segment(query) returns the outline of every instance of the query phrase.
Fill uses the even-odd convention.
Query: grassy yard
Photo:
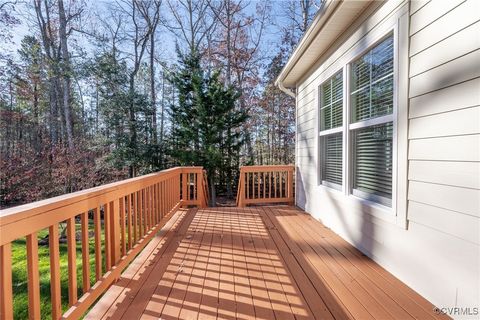
[[[12,244],[12,276],[14,301],[14,315],[15,319],[28,319],[28,313],[27,261],[26,242],[26,238],[15,240]],[[50,280],[50,266],[49,249],[48,245],[39,245],[38,251],[39,255],[40,293],[41,305],[41,315],[42,319],[51,319]],[[62,311],[65,312],[68,308],[68,280],[67,243],[60,243],[60,265],[61,283]],[[82,269],[81,242],[77,240],[77,274],[78,296],[82,296]],[[90,236],[89,243],[89,253],[90,283],[92,286],[95,280],[94,236]],[[38,232],[38,239],[45,237],[48,233],[48,229]],[[81,231],[79,222],[76,226],[77,234]],[[89,226],[89,231],[93,231],[93,224]],[[103,247],[103,233],[102,235],[102,249]],[[60,225],[59,232],[63,229]]]

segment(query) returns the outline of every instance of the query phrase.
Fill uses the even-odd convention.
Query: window
[[[347,103],[344,103],[344,96],[343,69],[338,72],[321,84],[319,89],[320,113],[320,183],[327,186],[342,190],[343,181],[347,181],[348,185],[343,189],[346,194],[351,194],[387,206],[392,207],[394,143],[393,145],[394,122],[394,35],[389,35],[350,63],[346,94],[348,93]],[[348,112],[348,123],[344,123],[342,116]],[[344,150],[349,159],[345,170]],[[344,171],[348,176],[348,180],[343,177]]]
[[[339,189],[341,189],[342,184],[343,132],[343,73],[340,71],[324,82],[320,87],[320,129],[322,156],[321,180],[323,184]]]
[[[392,204],[393,138],[393,84],[394,80],[393,67],[393,35],[390,35],[380,43],[360,57],[351,64],[351,84],[350,101],[351,113],[349,129],[351,130],[352,171],[352,193],[357,196],[389,206]]]

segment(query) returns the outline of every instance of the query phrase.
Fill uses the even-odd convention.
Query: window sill
[[[387,222],[391,224],[397,224],[397,218],[395,210],[393,208],[371,201],[365,199],[351,194],[346,196],[351,204],[357,206],[361,206],[361,210],[362,214],[367,214],[373,217],[382,221]]]

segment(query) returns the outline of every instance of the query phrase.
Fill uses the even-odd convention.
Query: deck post
[[[181,173],[182,179],[182,183],[181,198],[181,202],[188,201],[188,190],[187,192],[188,184],[187,179],[189,175],[188,173],[184,172]]]
[[[204,208],[206,207],[206,203],[205,199],[204,190],[203,185],[204,187],[203,179],[204,179],[202,170],[200,170],[197,174],[197,180],[196,178],[197,188],[196,186],[197,192],[197,201],[198,205],[200,208]]]
[[[288,172],[287,185],[287,197],[290,199],[294,198],[293,197],[293,169],[290,169]],[[290,205],[294,205],[294,200],[290,200],[288,204]]]
[[[245,207],[245,199],[244,182],[245,184],[244,173],[241,167],[240,171],[239,184],[237,198],[237,206],[242,208]]]
[[[8,243],[0,246],[0,305],[0,314],[2,319],[6,319],[13,318],[13,311],[12,288],[12,274],[11,267],[12,263],[11,256],[11,243]]]

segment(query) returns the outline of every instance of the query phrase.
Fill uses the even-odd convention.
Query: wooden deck
[[[271,207],[215,208],[179,210],[145,248],[126,270],[119,279],[94,306],[85,318],[89,319],[235,319],[279,319],[432,319],[441,317],[433,313],[434,306],[320,223],[296,208],[285,206]]]

